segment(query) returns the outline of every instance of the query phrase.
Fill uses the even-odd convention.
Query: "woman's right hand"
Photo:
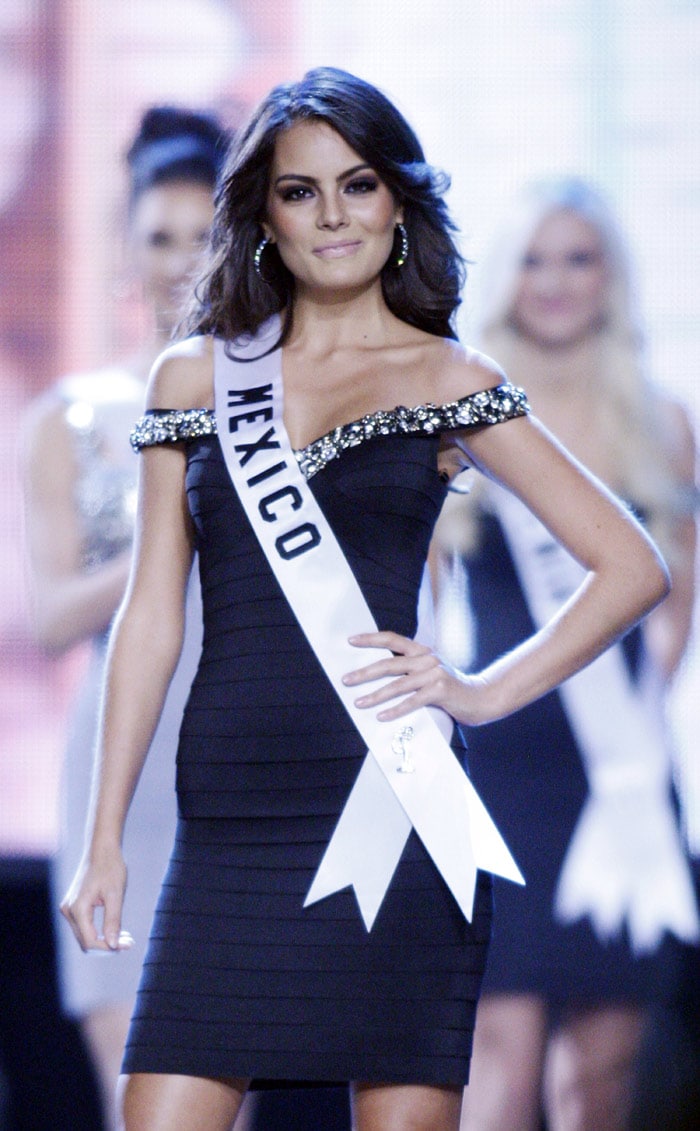
[[[127,874],[126,867],[121,851],[117,848],[83,860],[69,889],[60,906],[61,912],[68,922],[83,951],[98,950],[116,952],[127,949],[134,943],[128,932],[121,930],[121,919]],[[101,925],[95,921],[100,915],[101,908]]]

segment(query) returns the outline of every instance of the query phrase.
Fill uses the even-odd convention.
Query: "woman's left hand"
[[[365,693],[355,700],[356,707],[373,708],[399,698],[401,702],[379,712],[377,718],[381,721],[392,721],[422,707],[431,706],[442,708],[458,721],[475,725],[486,720],[484,699],[488,684],[479,675],[466,676],[456,671],[427,646],[394,632],[365,633],[349,638],[352,645],[359,648],[388,649],[392,655],[349,673],[343,677],[344,684],[351,687],[384,679],[390,680],[375,691]]]

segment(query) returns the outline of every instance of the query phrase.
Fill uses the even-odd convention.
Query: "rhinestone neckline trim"
[[[506,383],[442,405],[429,403],[411,408],[399,406],[391,410],[379,410],[350,423],[339,426],[295,453],[299,467],[307,480],[346,450],[378,436],[397,434],[436,434],[445,431],[495,424],[527,414],[530,410],[525,393],[521,388]],[[130,435],[132,447],[137,451],[144,447],[171,442],[181,442],[217,433],[214,410],[196,408],[187,410],[151,410],[138,421]]]

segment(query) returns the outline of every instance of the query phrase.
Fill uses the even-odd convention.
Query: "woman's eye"
[[[169,247],[172,242],[172,236],[166,231],[160,229],[149,234],[147,241],[148,245],[154,248],[161,249]]]
[[[539,267],[541,264],[541,258],[531,253],[527,253],[522,260],[522,267],[525,269],[533,269]]]
[[[376,190],[378,186],[377,180],[373,178],[365,177],[350,181],[346,187],[346,191],[357,193],[368,193]]]
[[[307,186],[299,185],[284,189],[282,193],[282,199],[284,202],[301,200],[307,198],[311,193],[311,189]]]
[[[572,252],[568,257],[570,265],[578,267],[587,267],[593,265],[597,265],[599,258],[598,253],[594,251],[582,251]]]

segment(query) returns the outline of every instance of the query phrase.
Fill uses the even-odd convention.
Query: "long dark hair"
[[[188,333],[211,333],[230,341],[256,330],[270,315],[286,311],[278,347],[287,337],[291,328],[295,280],[283,263],[274,244],[265,247],[261,278],[254,269],[254,253],[262,237],[271,166],[277,137],[299,120],[320,120],[332,127],[376,172],[403,207],[410,252],[403,266],[396,266],[400,241],[397,234],[394,249],[381,273],[383,293],[389,309],[404,321],[438,336],[455,338],[454,318],[466,272],[451,233],[456,230],[442,196],[449,186],[449,178],[428,165],[415,133],[392,103],[376,87],[340,69],[324,67],[311,70],[298,82],[278,85],[264,98],[233,143],[223,171],[212,231],[210,266],[196,288],[196,300],[184,327]]]

